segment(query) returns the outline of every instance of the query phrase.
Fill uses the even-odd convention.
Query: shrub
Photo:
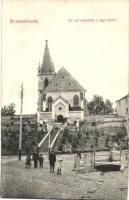
[[[63,136],[61,140],[61,144],[65,144],[66,142],[66,137]]]

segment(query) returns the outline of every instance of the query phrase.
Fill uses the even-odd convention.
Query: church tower
[[[44,53],[43,60],[41,64],[39,62],[38,71],[38,112],[46,111],[45,110],[44,111],[45,107],[44,105],[43,107],[43,103],[45,100],[46,96],[44,92],[44,90],[52,79],[53,77],[56,73],[55,74],[55,69],[53,63],[51,59],[49,50],[48,45],[48,41],[46,40],[45,48]]]

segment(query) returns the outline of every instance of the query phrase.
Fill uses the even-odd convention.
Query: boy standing
[[[44,159],[42,154],[40,154],[39,157],[39,162],[40,168],[43,168],[43,163]]]

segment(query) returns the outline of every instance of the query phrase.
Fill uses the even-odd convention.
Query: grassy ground
[[[49,164],[47,156],[45,156],[44,167],[43,169],[33,169],[35,168],[27,169],[25,167],[25,157],[22,158],[22,161],[18,161],[17,157],[6,157],[6,156],[2,158],[2,197],[7,198],[33,198],[68,199],[90,199],[101,200],[105,199],[110,200],[126,200],[127,198],[128,169],[125,168],[124,172],[116,171],[118,172],[106,172],[103,174],[97,171],[95,172],[91,172],[84,174],[76,173],[72,171],[74,163],[74,155],[64,155],[62,175],[60,176],[55,173],[51,174],[49,171]]]

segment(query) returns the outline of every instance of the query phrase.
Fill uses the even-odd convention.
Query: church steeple
[[[51,60],[50,54],[48,46],[48,40],[46,40],[46,43],[44,53],[43,60],[41,68],[41,73],[46,74],[51,74],[55,73],[55,70],[53,64]]]
[[[48,86],[50,82],[56,74],[52,59],[51,59],[49,50],[48,45],[48,41],[46,40],[45,48],[44,53],[42,64],[39,63],[38,70],[38,111],[41,112],[46,108],[44,107],[43,107],[45,95],[47,94],[44,93],[44,89]]]

